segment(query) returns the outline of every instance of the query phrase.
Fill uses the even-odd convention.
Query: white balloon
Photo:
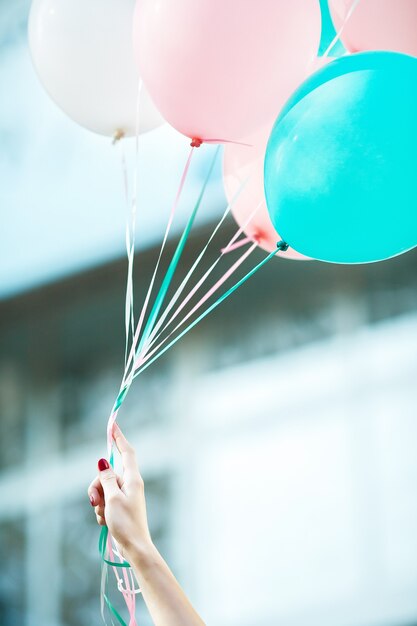
[[[51,97],[69,117],[81,125],[97,133],[110,136],[132,136],[136,134],[137,103],[139,76],[134,59],[132,37],[132,25],[135,0],[33,0],[29,18],[29,44],[34,65],[41,81]],[[143,133],[164,123],[143,86],[141,90],[139,113],[139,132]]]

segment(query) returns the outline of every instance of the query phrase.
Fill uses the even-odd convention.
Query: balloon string
[[[118,551],[113,548],[110,535],[107,527],[103,527],[100,537],[99,548],[104,564],[112,566],[116,581],[118,590],[122,593],[130,615],[129,626],[137,626],[135,617],[136,599],[136,594],[141,593],[141,589],[135,589],[133,574],[129,564],[124,560]],[[107,605],[114,615],[113,606],[109,601],[104,590],[103,595]],[[118,569],[122,570],[125,586],[123,588],[123,582],[118,573]],[[109,560],[105,558],[106,545],[109,556]],[[120,562],[115,561],[115,555],[119,558]]]
[[[262,204],[262,200],[255,208],[243,224],[239,228],[235,234],[228,243],[217,258],[199,280],[173,314],[160,334],[155,337],[157,331],[156,326],[154,330],[142,352],[142,357],[146,352],[156,342],[161,335],[171,324],[186,305],[205,282],[214,270],[222,258],[225,253],[224,251],[231,247],[241,234],[259,210]],[[171,303],[168,308],[172,308]],[[161,324],[161,322],[158,327],[158,331]],[[185,280],[189,280],[187,276]],[[164,312],[164,320],[166,316]],[[176,300],[175,295],[173,300]]]
[[[109,461],[113,466],[113,440],[112,436],[113,426],[117,419],[118,411],[127,394],[131,384],[133,371],[129,375],[129,367],[134,364],[136,349],[149,301],[152,293],[155,280],[162,256],[168,237],[177,207],[185,182],[189,169],[194,148],[191,148],[180,181],[175,200],[172,206],[159,254],[140,315],[125,368],[119,392],[108,420],[107,427],[107,446]]]
[[[220,261],[223,255],[223,252],[211,265],[197,282],[181,303],[179,305],[160,333],[154,337],[150,338],[148,345],[144,347],[143,352],[139,355],[139,359],[148,353],[150,349],[160,338],[166,330],[178,316],[192,298],[206,281],[207,279],[214,270]],[[152,352],[153,355],[161,345],[160,343]],[[137,364],[135,364],[135,369],[137,369]],[[173,330],[168,336],[172,335]]]
[[[210,244],[228,215],[233,205],[243,190],[247,182],[245,179],[231,200],[219,221],[212,232],[208,240],[199,254],[167,306],[155,325],[147,340],[142,347],[141,354],[144,354],[154,342],[155,335],[156,335],[170,312],[178,300],[205,254]]]
[[[152,324],[156,319],[184,248],[189,234],[209,181],[219,152],[219,147],[215,153],[201,191],[178,244],[153,306],[141,340],[146,337],[146,333],[152,330]],[[107,444],[110,463],[114,468],[113,445],[112,433],[114,424],[117,418],[118,412],[129,390],[134,376],[127,376],[127,368],[125,368],[122,384],[107,424]],[[163,242],[158,260],[145,301],[146,306],[149,300],[158,267],[173,219],[175,210],[189,169],[193,148],[190,153],[182,176],[177,194],[166,230]],[[105,565],[110,565],[114,568],[128,568],[129,564],[125,561],[115,562],[110,550],[110,560],[105,557],[105,540],[107,529],[103,529],[100,538],[100,546],[102,558]],[[131,619],[129,626],[136,626],[134,615],[134,605],[127,597],[132,594],[135,599],[135,592],[130,587],[126,571],[124,575],[126,587],[122,592],[129,610]],[[135,345],[139,337],[141,327],[143,320],[145,307],[144,305],[132,345],[131,353],[132,365]],[[109,601],[105,590],[106,578],[102,577],[104,584],[102,588],[104,601],[114,616],[119,620],[119,616]]]
[[[123,378],[122,385],[126,382],[127,371],[131,363],[133,363],[137,344],[141,331],[143,323],[148,306],[163,253],[173,221],[180,197],[182,193],[194,150],[194,148],[191,148],[181,177],[180,182],[173,205],[172,206],[158,257],[151,279],[145,299],[133,339],[129,356],[127,361]]]
[[[129,333],[130,331],[133,340],[135,330],[134,311],[133,276],[135,247],[136,227],[136,222],[138,198],[139,155],[140,108],[140,105],[143,82],[139,78],[136,105],[135,136],[135,157],[134,166],[133,191],[131,205],[131,218],[129,240],[127,245],[128,261],[128,275],[129,295],[126,299],[125,313],[126,327],[126,341],[127,341],[125,353],[125,368],[127,363],[127,352]]]
[[[154,338],[157,331],[177,300],[185,285],[200,261],[217,231],[220,227],[231,207],[238,197],[247,183],[247,178],[242,183],[227,208],[219,223],[215,228],[209,240],[193,265],[163,314],[150,335],[148,339],[137,352],[137,356],[145,354],[149,348],[158,338]],[[128,376],[125,372],[120,391],[108,423],[108,440],[110,449],[112,427],[117,417],[117,413],[132,382],[135,368],[133,366]],[[207,184],[212,172],[214,164],[218,154],[219,148],[215,152],[214,157],[193,212],[190,218],[189,223],[186,227],[187,237],[195,216],[194,215],[200,204]],[[260,209],[263,202],[259,202],[243,224],[239,228],[226,247],[231,246],[242,233],[249,223]],[[220,260],[222,256],[222,253],[193,289],[184,302],[185,305],[196,291],[201,286]],[[176,311],[167,326],[176,318],[182,308]]]
[[[169,313],[179,298],[190,278],[199,264],[218,230],[223,223],[230,210],[230,206],[228,206],[203,249],[198,256],[167,306],[155,325],[147,340],[144,344],[140,353],[140,354],[144,354],[152,343],[155,336],[158,332]]]
[[[123,595],[130,614],[130,621],[129,626],[137,626],[134,615],[135,599],[135,595],[138,590],[134,590],[133,577],[132,579],[132,587],[129,582],[128,573],[125,568],[130,568],[128,563],[124,561],[118,562],[114,561],[114,553],[111,546],[111,540],[108,534],[107,528],[103,528],[100,538],[103,562],[102,583],[102,598],[101,602],[102,610],[102,615],[104,615],[104,602],[110,611],[118,620],[120,624],[125,625],[124,621],[110,602],[105,591],[107,579],[107,573],[105,569],[107,565],[111,565],[117,578],[116,568],[123,568],[123,572],[126,588],[121,587],[119,578],[119,588]],[[197,211],[200,205],[203,195],[214,165],[215,159],[218,153],[218,149],[211,165],[210,170],[198,199],[184,231],[173,258],[167,271],[153,307],[149,319],[153,318],[153,322],[155,323],[174,272],[186,242]],[[110,462],[114,466],[112,442],[112,429],[122,402],[127,394],[134,377],[135,367],[132,367],[132,372],[127,378],[126,373],[126,368],[123,380],[125,384],[119,393],[108,422],[108,443]],[[175,328],[173,332],[183,324],[189,316],[193,314],[219,287],[237,268],[249,255],[257,245],[255,243],[228,271],[223,278],[219,280],[213,288],[199,302],[193,309],[191,313]],[[147,367],[189,330],[219,303],[221,299],[219,299],[184,331],[179,336],[163,349],[163,351],[146,364],[143,369]],[[186,166],[184,174],[180,183],[180,191],[185,181],[185,176],[188,170],[190,163],[192,151],[191,150]],[[226,297],[243,282],[241,281],[236,285],[223,296],[222,299]],[[107,540],[110,559],[106,559],[104,552]],[[141,340],[141,345],[147,339],[146,332],[147,325]],[[238,237],[242,227],[232,239],[229,245]],[[226,215],[230,207],[229,206],[218,226],[219,227]],[[136,344],[132,341],[132,345],[131,356]],[[139,339],[140,328],[137,334],[136,341]],[[167,236],[166,234],[162,247],[164,247]],[[148,359],[154,354],[152,353],[145,358]],[[140,352],[140,345],[136,354]],[[213,236],[218,231],[215,229]],[[148,334],[152,331],[152,325]],[[211,237],[207,246],[213,238]],[[247,279],[251,273],[244,278]],[[151,288],[153,285],[153,281],[151,281]],[[202,252],[206,251],[206,246]],[[149,294],[153,289],[149,289]],[[158,346],[154,352],[160,347]]]
[[[323,58],[328,56],[329,52],[331,51],[333,47],[339,40],[354,11],[357,7],[360,1],[361,0],[353,0],[353,1],[339,30],[336,34],[331,42],[325,51],[322,56]]]
[[[128,359],[132,361],[132,367],[130,372],[125,374],[122,384],[130,386],[132,379],[134,368],[134,363],[137,356],[143,350],[143,346],[147,340],[152,331],[172,280],[186,243],[197,213],[200,206],[213,171],[219,152],[219,148],[217,148],[212,159],[206,178],[204,182],[197,200],[192,211],[170,263],[162,282],[161,286],[155,300],[137,349],[136,349],[137,339],[132,347],[131,358],[134,348],[136,351],[134,359]]]
[[[126,369],[118,394],[108,421],[107,428],[108,455],[111,464],[113,464],[113,449],[112,434],[113,426],[117,418],[118,412],[124,400],[133,381],[134,373],[136,369],[134,361],[130,372],[128,374]],[[187,238],[190,230],[197,210],[200,205],[207,184],[212,172],[213,168],[219,149],[217,149],[212,162],[198,199],[182,237],[183,241],[178,245],[181,249],[184,247],[186,238]],[[188,295],[185,300],[175,312],[165,327],[166,329],[177,316],[191,298],[205,281],[223,256],[221,253],[220,255],[195,286]],[[262,203],[261,201],[255,208],[244,223],[240,227],[227,245],[226,248],[234,243],[261,207]],[[136,361],[140,355],[144,356],[153,343],[157,341],[158,337],[154,338],[154,333],[149,338],[146,344],[141,346],[137,351]],[[128,366],[132,356],[134,346],[132,346],[131,353],[128,362]],[[245,180],[241,187],[243,188],[246,183]]]
[[[132,198],[129,197],[129,184],[124,144],[119,141],[122,137],[121,133],[115,137],[116,142],[120,145],[122,170],[125,196],[128,210],[126,221],[126,247],[128,263],[125,304],[125,369],[127,364],[127,358],[130,332],[133,340],[135,327],[134,314],[133,274],[134,264],[137,205],[139,150],[140,106],[142,87],[142,82],[139,78],[136,103],[135,136],[135,154]],[[113,614],[119,617],[114,611],[112,606],[107,597],[106,590],[108,577],[105,568],[115,559],[106,560],[104,555],[105,545],[103,545],[103,567],[101,587],[101,596],[102,616],[104,620],[104,599]],[[135,615],[135,603],[129,595],[131,587],[126,569],[123,569],[126,588],[122,594],[129,612],[131,626],[136,626]],[[112,555],[111,539],[107,534],[110,555]],[[117,572],[115,564],[113,570],[117,579]]]
[[[128,268],[126,280],[125,313],[125,362],[126,364],[128,350],[131,321],[133,296],[132,275],[132,253],[131,230],[131,220],[133,220],[133,215],[129,216],[130,208],[129,187],[125,152],[123,143],[118,141],[113,145],[117,145],[120,151],[120,156],[123,184],[124,193],[127,210],[126,218],[125,237],[125,241],[128,263]]]
[[[99,541],[99,551],[102,557],[103,566],[102,569],[101,596],[101,612],[104,623],[107,623],[104,614],[104,605],[106,604],[111,613],[116,617],[122,626],[127,626],[126,622],[121,617],[108,598],[106,591],[108,575],[107,574],[107,565],[113,566],[114,574],[118,583],[118,588],[120,588],[119,581],[120,580],[116,568],[121,567],[131,567],[126,562],[120,563],[114,561],[114,554],[108,529],[105,525],[101,530]],[[128,592],[130,589],[130,585],[128,581],[128,591],[123,590],[124,599],[129,611],[130,619],[129,624],[132,626],[137,626],[134,614],[135,604]],[[105,556],[106,552],[106,547],[112,560],[108,560]]]
[[[206,188],[211,177],[220,148],[218,147],[216,150],[199,196],[179,241],[166,273],[163,279],[161,287],[158,293],[152,308],[137,350],[136,357],[140,353],[143,346],[152,331],[166,296],[173,277],[182,254],[196,216],[206,190]]]
[[[132,598],[127,592],[128,591],[123,590],[122,593],[124,599],[130,616],[132,620],[132,611],[133,607]],[[115,562],[115,558],[111,541],[111,537],[109,533],[107,535],[107,547],[109,556],[111,561]],[[126,568],[122,568],[123,575],[125,580],[127,590],[130,590],[130,585],[127,573]],[[113,565],[112,568],[117,582],[119,581],[119,577],[118,572],[116,566]],[[134,620],[134,613],[133,618]]]
[[[179,328],[199,309],[210,296],[214,294],[217,290],[238,268],[254,250],[258,246],[255,242],[225,273],[206,293],[177,326],[155,347],[150,352],[141,354],[135,364],[135,370],[136,370],[153,355],[157,353],[160,349],[169,339],[175,332]],[[182,310],[189,299],[188,296],[181,304],[176,313],[177,314]],[[166,329],[172,323],[172,317],[168,323],[155,341],[159,338]]]
[[[203,143],[210,144],[231,144],[238,145],[246,147],[253,147],[253,144],[250,144],[243,142],[232,140],[223,139],[217,138],[208,138],[201,140]]]
[[[117,584],[118,589],[122,594],[130,616],[129,626],[137,626],[135,615],[136,602],[136,598],[133,591],[134,587],[133,582],[131,582],[128,572],[128,567],[130,573],[130,565],[120,557],[120,562],[116,562],[110,535],[107,529],[106,537],[107,541],[104,541],[103,548],[105,551],[106,543],[109,556],[107,560],[102,553],[103,560],[107,565],[111,565]],[[125,583],[126,588],[123,588],[121,583],[123,582],[118,573],[118,569],[121,569]],[[107,603],[111,611],[114,613],[112,604],[107,599]]]
[[[249,237],[245,237],[227,247],[221,249],[221,253],[223,254],[227,254],[243,246],[252,241],[254,241]]]
[[[137,326],[128,361],[123,377],[119,392],[108,420],[107,429],[107,444],[109,460],[113,466],[113,440],[112,436],[113,426],[117,418],[118,412],[128,392],[133,379],[135,356],[142,348],[144,342],[151,331],[161,307],[187,240],[213,171],[219,152],[219,148],[217,148],[213,157],[205,180],[197,200],[183,232],[156,298],[141,338],[138,349],[136,350],[145,313],[151,294],[157,271],[168,236],[175,212],[185,181],[189,168],[194,148],[192,148],[188,157],[172,209],[157,262]],[[132,366],[131,372],[127,371],[131,362]]]
[[[160,345],[152,354],[150,353],[143,358],[143,363],[139,365],[139,368],[134,375],[133,378],[137,377],[179,341],[186,334],[208,315],[258,271],[271,259],[277,254],[275,250],[259,263],[234,285],[230,288],[192,322],[178,335],[169,342],[169,343],[159,351]],[[280,244],[285,242],[280,242]]]

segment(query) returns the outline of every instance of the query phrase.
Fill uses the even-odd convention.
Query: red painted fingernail
[[[92,496],[89,497],[89,498],[91,506],[95,507],[94,506],[94,500]]]
[[[103,471],[109,469],[109,464],[107,460],[103,458],[100,458],[98,462],[98,467],[99,471]]]

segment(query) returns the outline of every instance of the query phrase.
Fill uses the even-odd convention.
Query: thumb
[[[110,499],[112,496],[117,495],[120,491],[120,489],[117,481],[117,477],[113,470],[110,466],[107,460],[102,458],[98,461],[99,479],[103,489],[105,501]]]

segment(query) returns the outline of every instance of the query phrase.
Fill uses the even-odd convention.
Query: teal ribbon
[[[323,55],[334,38],[336,36],[337,32],[334,26],[329,7],[328,0],[320,0],[321,20],[321,36],[318,53],[319,57]],[[329,56],[334,57],[342,56],[347,52],[340,38],[334,45],[329,52]]]
[[[119,613],[108,598],[106,594],[104,593],[103,592],[103,596],[106,603],[109,609],[112,613],[117,619],[122,626],[128,626]]]
[[[155,324],[180,259],[212,173],[220,148],[219,146],[215,153],[205,180],[192,212],[189,218],[165,275],[152,308],[136,352],[136,358],[140,353]],[[234,285],[230,288],[192,322],[176,337],[156,355],[142,366],[132,378],[120,391],[116,399],[113,410],[119,409],[128,393],[132,380],[138,376],[168,350],[172,347],[187,333],[231,295],[252,276],[258,271],[276,254],[275,249]],[[105,525],[101,530],[99,540],[99,550],[103,563],[109,566],[121,568],[130,568],[130,564],[126,561],[118,562],[111,561],[106,558],[106,547],[108,535],[108,529]],[[109,610],[118,621],[121,626],[128,626],[104,592],[103,596]],[[285,242],[279,242],[276,247],[284,251],[289,247]],[[110,461],[113,467],[113,451]]]
[[[190,215],[170,263],[166,272],[147,321],[136,352],[136,358],[140,353],[155,324],[169,288],[185,246],[211,177],[220,149],[218,145],[213,157],[203,185],[196,202]],[[99,538],[99,551],[103,562],[107,565],[120,568],[130,568],[130,564],[126,561],[120,562],[111,561],[106,558],[106,546],[108,534],[108,529],[105,525],[101,530]],[[129,390],[131,384],[131,380],[120,390],[113,407],[113,412],[120,408]],[[106,594],[102,594],[109,609],[122,626],[128,626],[108,598]],[[110,457],[110,463],[113,468],[114,465],[114,456],[112,451]],[[130,265],[129,272],[132,269]]]
[[[188,238],[196,216],[199,209],[214,168],[215,163],[219,154],[220,146],[218,146],[212,159],[210,166],[200,193],[188,220],[163,280],[160,288],[152,308],[136,352],[136,357],[139,355],[154,326],[170,285]]]
[[[131,567],[127,561],[119,562],[113,562],[105,558],[106,546],[108,535],[108,530],[107,526],[103,526],[100,533],[99,540],[99,551],[101,555],[103,562],[110,566],[125,568]],[[107,606],[111,612],[116,618],[122,626],[127,626],[127,623],[123,619],[109,599],[105,593],[102,593]]]
[[[271,259],[276,255],[276,249],[258,264],[233,286],[230,288],[221,296],[206,310],[202,313],[192,322],[176,337],[170,342],[151,359],[142,366],[136,373],[133,378],[135,378],[139,375],[159,358],[168,350],[172,347],[187,333],[208,315],[258,271]],[[276,248],[283,250],[288,248],[288,245],[284,242],[279,242]]]
[[[120,562],[113,562],[105,558],[107,538],[108,538],[108,530],[107,526],[103,526],[100,533],[99,540],[99,551],[103,561],[108,565],[117,567],[122,568],[130,568],[130,564],[126,561]]]

